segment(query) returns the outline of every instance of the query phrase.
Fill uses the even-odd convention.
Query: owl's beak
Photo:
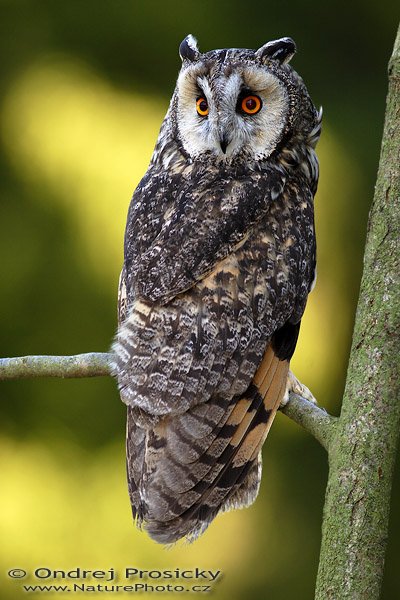
[[[219,139],[221,149],[224,154],[226,154],[227,146],[229,145],[230,141],[229,137],[225,134],[223,134],[222,136],[221,134],[220,141]]]

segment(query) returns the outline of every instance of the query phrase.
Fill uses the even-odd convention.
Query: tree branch
[[[291,392],[289,396],[289,401],[281,410],[284,414],[295,422],[316,438],[319,443],[329,452],[330,442],[333,437],[338,419],[328,413],[322,408],[316,405],[302,397]]]
[[[46,377],[77,378],[101,376],[110,376],[110,364],[112,357],[112,353],[94,353],[94,352],[70,356],[30,356],[7,358],[0,358],[0,380]],[[281,411],[311,434],[327,449],[333,432],[333,426],[337,419],[329,415],[322,409],[296,394],[290,394],[289,401]]]
[[[10,358],[0,358],[0,380],[43,377],[79,378],[84,377],[105,376],[110,375],[110,365],[111,353],[88,353],[70,356],[29,356]]]

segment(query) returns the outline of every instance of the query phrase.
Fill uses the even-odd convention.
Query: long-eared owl
[[[121,398],[127,405],[127,462],[128,484],[134,517],[158,543],[172,543],[184,537],[191,540],[200,535],[219,512],[250,505],[257,496],[261,475],[261,448],[290,382],[289,362],[296,346],[300,323],[315,276],[315,242],[313,204],[318,178],[318,163],[314,150],[321,131],[321,112],[314,107],[303,81],[288,63],[296,50],[293,40],[287,37],[266,43],[258,49],[220,49],[201,54],[191,34],[180,44],[181,71],[148,169],[134,193],[128,212],[119,293],[119,326],[114,346],[113,372],[118,381]]]

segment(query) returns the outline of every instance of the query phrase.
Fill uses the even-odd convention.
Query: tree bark
[[[68,356],[51,356],[45,355],[4,358],[0,358],[0,380],[45,377],[78,378],[110,375],[110,369],[109,365],[112,355],[111,353],[99,353],[93,352],[83,354]]]
[[[389,87],[380,161],[374,199],[370,214],[364,260],[364,267],[342,410],[330,443],[329,462],[330,466],[322,530],[322,543],[315,600],[374,600],[380,597],[388,528],[391,485],[400,425],[399,382],[400,330],[399,271],[400,175],[400,33],[399,29],[389,67]]]

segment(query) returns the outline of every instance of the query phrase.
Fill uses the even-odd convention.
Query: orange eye
[[[196,101],[196,107],[197,111],[200,116],[207,116],[209,112],[209,110],[207,100],[203,97],[199,97]]]
[[[262,101],[258,96],[252,95],[244,97],[241,103],[241,108],[244,113],[251,115],[258,113],[262,106]]]

